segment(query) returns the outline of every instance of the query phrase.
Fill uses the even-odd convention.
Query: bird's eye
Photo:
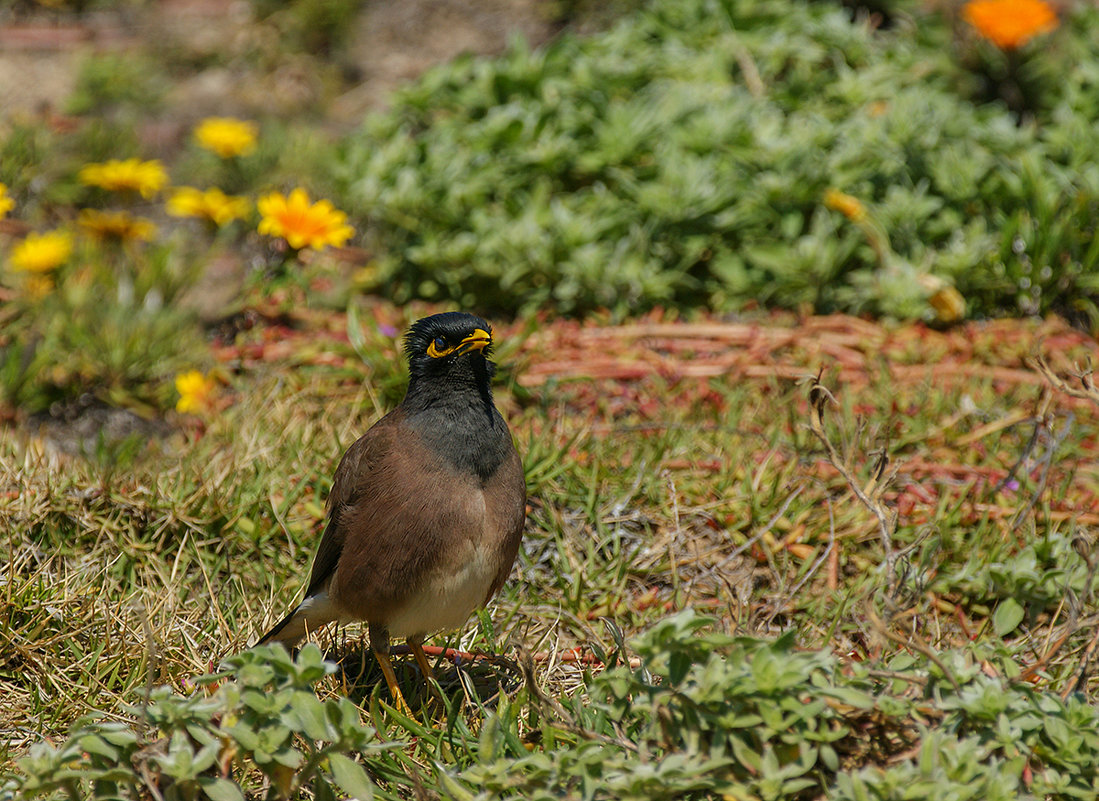
[[[427,355],[433,358],[439,358],[445,356],[454,350],[453,348],[448,345],[446,339],[440,336],[433,339],[426,349]]]

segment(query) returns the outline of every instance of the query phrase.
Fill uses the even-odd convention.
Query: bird
[[[434,678],[422,646],[426,637],[439,631],[460,629],[475,609],[485,606],[504,584],[515,562],[525,525],[527,495],[522,462],[507,424],[494,403],[490,383],[497,367],[490,359],[493,345],[492,328],[483,318],[464,312],[446,312],[422,318],[411,325],[403,341],[410,377],[404,399],[346,450],[337,467],[327,502],[326,521],[303,600],[255,644],[278,642],[291,649],[308,633],[333,622],[366,621],[372,648],[395,704],[405,707],[389,657],[391,637],[405,638],[426,680]]]

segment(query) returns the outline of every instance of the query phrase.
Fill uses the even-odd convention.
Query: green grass
[[[979,375],[930,383],[870,374],[868,383],[825,382],[838,402],[826,410],[824,432],[863,483],[883,446],[900,471],[881,497],[887,509],[904,509],[892,531],[898,578],[890,590],[877,523],[831,466],[809,427],[808,385],[772,378],[533,381],[538,365],[582,338],[570,328],[505,331],[506,372],[498,393],[525,457],[531,505],[524,547],[511,580],[486,613],[431,643],[502,655],[503,661],[440,671],[452,709],[424,704],[409,721],[377,705],[389,699],[357,626],[320,637],[325,653],[343,668],[318,684],[320,699],[348,696],[375,730],[371,743],[400,743],[362,758],[382,797],[405,797],[417,783],[447,798],[492,787],[487,797],[575,792],[595,775],[594,755],[628,767],[641,748],[670,774],[608,784],[624,797],[732,792],[756,793],[782,773],[777,797],[802,797],[894,781],[891,755],[972,733],[979,745],[957,755],[987,783],[1005,769],[1020,782],[1024,765],[1046,783],[1074,745],[1019,745],[1022,761],[987,743],[1011,716],[1065,716],[1058,694],[1087,699],[1096,687],[1089,668],[1095,605],[1087,528],[1074,522],[1095,495],[1096,407],[1024,382],[1007,383]],[[80,718],[96,713],[106,721],[141,721],[140,702],[154,685],[191,696],[195,679],[246,647],[299,596],[317,540],[322,508],[338,456],[400,392],[392,342],[373,333],[357,344],[376,364],[362,367],[351,345],[308,330],[319,348],[349,359],[337,367],[268,362],[236,377],[222,408],[204,427],[165,439],[124,465],[52,456],[38,438],[6,430],[0,436],[0,525],[11,557],[4,570],[0,624],[6,762],[10,767],[43,737],[58,743]],[[703,759],[698,739],[729,712],[664,693],[683,681],[685,697],[730,682],[724,693],[762,705],[757,692],[705,662],[715,654],[761,666],[761,659],[801,665],[769,691],[780,698],[859,697],[796,719],[786,747],[768,737],[721,746],[734,751]],[[981,351],[990,367],[1017,366],[1016,353],[1038,335],[1031,327],[1021,339],[973,334],[938,338],[938,357],[953,365],[960,344]],[[828,719],[845,751],[803,770],[790,761]],[[679,653],[664,679],[563,660],[573,647],[660,674],[661,657]],[[957,705],[983,682],[1009,698],[1007,711],[986,719]],[[835,362],[812,353],[819,339],[794,337],[777,359],[812,370]],[[626,361],[660,352],[664,342],[640,336],[597,351]],[[714,647],[698,652],[697,623],[668,630],[670,616],[688,608],[710,618]],[[994,495],[972,482],[985,469],[999,476],[1022,457],[1018,488]],[[905,330],[889,335],[884,351],[906,350],[917,365],[918,345]],[[1015,413],[1045,411],[1032,447],[1033,420],[978,430]],[[258,763],[243,746],[234,775],[244,786]],[[412,698],[420,697],[411,660],[402,660],[400,675]],[[677,722],[672,740],[658,733],[667,703]],[[1088,782],[1099,764],[1083,758],[1073,782]],[[633,706],[606,711],[612,697],[633,698]],[[914,752],[895,764],[922,770]],[[1031,685],[1012,680],[1034,665]],[[939,792],[957,779],[930,779]],[[637,693],[665,699],[645,707]],[[726,641],[722,632],[763,640]],[[858,348],[872,365],[875,347]]]

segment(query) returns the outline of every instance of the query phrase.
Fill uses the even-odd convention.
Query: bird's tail
[[[322,591],[306,598],[260,639],[253,647],[273,642],[280,642],[289,649],[298,643],[308,633],[340,618],[332,605],[326,591]]]

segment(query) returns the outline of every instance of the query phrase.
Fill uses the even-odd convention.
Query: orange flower
[[[867,213],[864,205],[855,197],[830,187],[824,195],[824,203],[828,208],[838,211],[850,220],[857,223],[865,219]]]
[[[311,204],[305,189],[295,188],[288,197],[278,193],[271,193],[257,200],[257,207],[262,217],[258,227],[259,233],[286,239],[292,249],[299,250],[307,246],[319,250],[328,245],[341,246],[353,235],[354,230],[346,224],[347,214],[335,209],[330,201],[324,199]]]
[[[962,17],[983,36],[1001,49],[1010,50],[1023,46],[1034,37],[1054,30],[1059,24],[1057,14],[1051,5],[1043,0],[969,0],[962,9]]]

